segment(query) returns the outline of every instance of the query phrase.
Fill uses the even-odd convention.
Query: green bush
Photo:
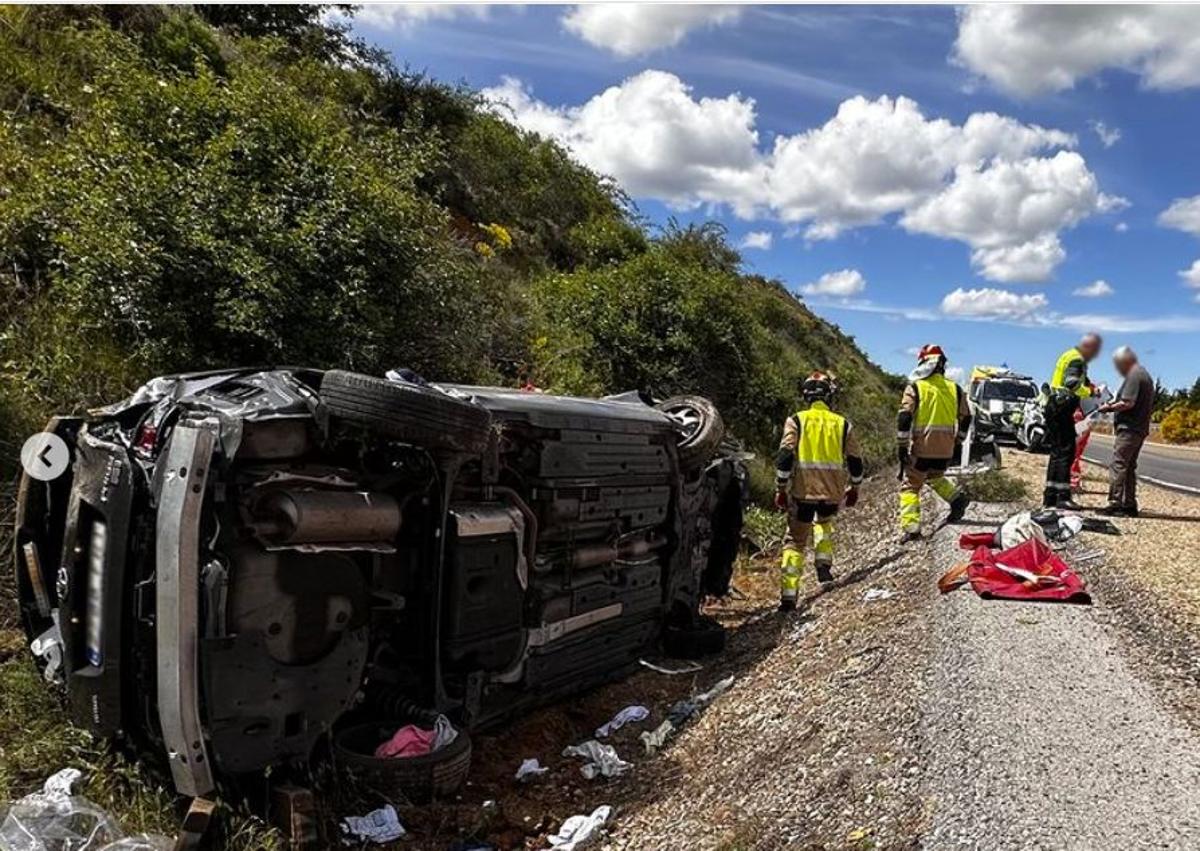
[[[1166,410],[1160,421],[1161,434],[1163,439],[1171,443],[1189,443],[1200,441],[1200,409],[1183,404],[1177,404]]]

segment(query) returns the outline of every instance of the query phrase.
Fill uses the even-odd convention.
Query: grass
[[[1028,496],[1028,490],[1024,482],[1002,470],[989,470],[966,479],[962,487],[973,501],[1002,503],[1020,501]]]

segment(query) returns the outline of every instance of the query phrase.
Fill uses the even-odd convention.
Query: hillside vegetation
[[[524,376],[550,391],[597,394],[640,387],[660,396],[693,391],[714,397],[734,431],[754,449],[769,450],[784,417],[796,407],[797,381],[813,367],[834,369],[846,389],[840,404],[858,423],[873,457],[886,449],[896,386],[834,327],[815,317],[779,283],[748,274],[718,226],[650,228],[614,184],[578,165],[554,144],[516,128],[469,90],[403,72],[323,19],[321,7],[7,7],[0,8],[0,407],[2,456],[9,465],[22,438],[52,414],[119,398],[151,375],[235,364],[300,363],[375,372],[405,364],[433,379],[512,384]]]

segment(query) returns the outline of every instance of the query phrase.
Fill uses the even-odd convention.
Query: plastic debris
[[[589,815],[575,815],[565,820],[556,834],[548,837],[550,845],[559,851],[577,851],[591,844],[601,833],[604,825],[611,816],[612,808],[606,804],[598,807]]]
[[[621,710],[608,722],[595,731],[596,739],[605,738],[627,724],[643,721],[650,715],[649,709],[640,705],[631,705]]]
[[[344,834],[362,841],[383,844],[402,838],[406,833],[393,806],[389,804],[379,809],[370,812],[363,816],[348,816],[343,819],[340,826]]]
[[[59,673],[62,665],[63,647],[58,625],[55,623],[30,643],[30,650],[33,655],[44,660],[45,664],[43,675],[45,681],[52,683],[60,681],[61,677]]]
[[[653,663],[643,658],[639,660],[639,664],[653,671],[667,675],[677,675],[698,672],[703,670],[703,666],[696,662],[689,662],[677,668],[671,668],[655,663]]]
[[[527,782],[548,772],[550,768],[542,766],[537,758],[528,758],[522,761],[516,772],[515,779],[519,782]]]
[[[670,720],[665,720],[654,730],[641,733],[640,738],[648,755],[652,755],[660,748],[664,745],[668,737],[673,733],[675,728],[673,724]]]
[[[864,602],[871,602],[890,599],[895,596],[895,592],[889,589],[883,588],[871,588],[865,592],[862,598]]]
[[[567,757],[577,756],[588,760],[581,768],[581,773],[587,779],[593,779],[598,776],[609,777],[619,776],[631,768],[632,764],[621,759],[614,748],[610,745],[602,744],[594,740],[588,740],[580,744],[569,746],[563,750],[562,756]]]
[[[72,788],[82,775],[77,769],[66,768],[46,779],[41,792],[30,794],[14,802],[8,809],[0,823],[0,849],[7,851],[168,851],[174,844],[165,837],[153,835],[127,836],[116,821],[105,811],[84,797],[72,795]]]

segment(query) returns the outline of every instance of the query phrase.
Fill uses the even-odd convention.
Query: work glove
[[[786,491],[782,489],[776,491],[774,499],[774,505],[777,510],[782,511],[786,511],[788,506],[788,499]]]
[[[897,480],[902,481],[904,480],[909,458],[909,452],[908,448],[904,446],[899,446],[897,452],[897,458],[899,467],[898,471]]]
[[[859,496],[859,489],[855,486],[852,485],[847,487],[844,497],[844,504],[846,508],[852,508],[857,505]]]

